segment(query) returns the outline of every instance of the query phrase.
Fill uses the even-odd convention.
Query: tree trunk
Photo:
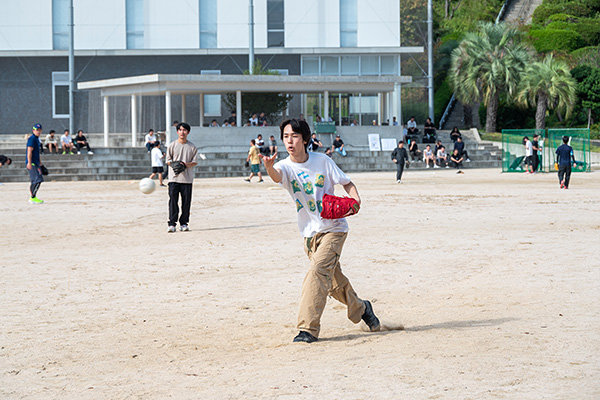
[[[445,0],[445,19],[448,19],[449,9],[449,4],[450,0]]]
[[[490,99],[487,106],[486,119],[486,132],[491,133],[496,132],[496,124],[499,99],[498,98],[498,94],[493,94]]]
[[[537,98],[537,104],[535,117],[536,125],[536,129],[545,129],[545,124],[547,97],[546,93],[539,92]]]
[[[559,121],[560,122],[562,123],[563,122],[563,118],[561,113],[559,109],[556,109],[556,114]]]

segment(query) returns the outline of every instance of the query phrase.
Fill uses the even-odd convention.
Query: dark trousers
[[[187,225],[189,221],[189,217],[192,195],[192,184],[173,182],[169,182],[168,186],[169,194],[169,217],[168,226],[176,226],[178,216],[180,225]],[[180,194],[181,196],[181,216],[179,216],[179,208],[178,204]]]
[[[89,144],[86,142],[83,144],[77,142],[76,145],[77,151],[79,151],[82,149],[80,148],[86,147],[88,151],[91,151]]]
[[[400,181],[402,176],[403,171],[405,164],[405,162],[403,161],[397,163],[397,172],[396,177],[397,181]]]
[[[534,173],[536,171],[537,171],[539,164],[539,157],[537,153],[537,152],[534,151],[534,153],[532,157],[532,165]]]
[[[560,165],[559,167],[558,174],[558,178],[560,183],[564,182],[565,187],[569,186],[571,171],[571,166],[570,164],[568,165]]]

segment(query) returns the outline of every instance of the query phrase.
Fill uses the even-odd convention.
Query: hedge
[[[575,0],[558,4],[550,4],[546,1],[535,9],[532,19],[534,23],[544,24],[548,20],[550,16],[561,13],[568,13],[577,17],[583,17],[592,16],[596,8],[580,0]]]
[[[579,33],[570,30],[550,29],[544,29],[542,30],[534,30],[530,31],[530,36],[532,37],[534,46],[537,51],[543,53],[554,51],[563,51],[570,52],[579,48],[585,46],[585,42]]]

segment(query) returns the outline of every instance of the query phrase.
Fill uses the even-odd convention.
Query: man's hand
[[[392,159],[393,162],[396,163],[397,163],[397,160],[396,159]]]
[[[26,168],[29,170],[33,169],[32,168],[32,164],[31,163],[27,163]]]
[[[260,159],[262,160],[264,165],[266,169],[273,168],[273,166],[275,162],[277,157],[277,153],[276,153],[271,156],[266,156],[262,154],[259,154]]]

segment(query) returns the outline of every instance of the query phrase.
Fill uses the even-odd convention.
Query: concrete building
[[[423,121],[427,114],[426,3],[422,0],[313,0],[254,0],[254,42],[256,58],[267,68],[285,75],[320,76],[401,76],[410,78],[387,94],[327,92],[328,100],[319,92],[295,94],[286,113],[290,115],[304,114],[309,119],[317,114],[328,114],[339,124],[346,124],[355,119],[363,125],[370,125],[374,119],[382,123],[394,116],[403,121],[413,114]],[[249,27],[249,0],[76,0],[74,6],[75,78],[80,82],[154,74],[221,75],[242,74],[248,67]],[[59,131],[68,127],[68,34],[69,0],[23,0],[0,2],[0,133],[29,132],[32,122],[40,122],[47,128]],[[220,122],[231,114],[223,102],[224,93],[218,94],[172,96],[172,119],[180,119],[182,113],[192,126],[215,119]],[[75,127],[90,132],[102,132],[104,128],[103,111],[104,101],[99,90],[85,90],[74,93]],[[140,96],[135,108],[138,117],[135,125],[140,132],[167,126],[164,96]],[[114,97],[110,102],[110,132],[130,132],[132,124],[132,100],[127,97]],[[204,117],[200,117],[198,109],[203,102]]]

